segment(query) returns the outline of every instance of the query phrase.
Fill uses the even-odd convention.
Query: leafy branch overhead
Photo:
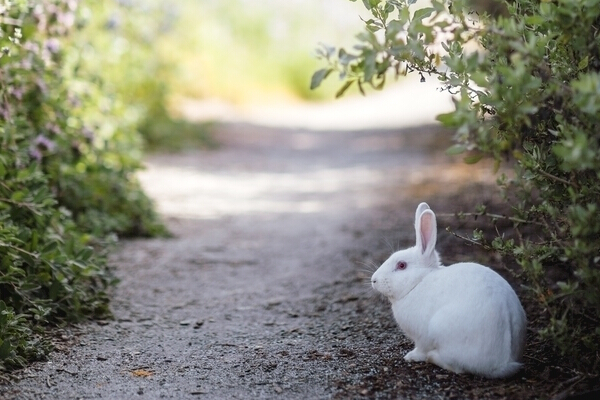
[[[397,78],[410,73],[419,73],[422,79],[438,79],[441,89],[453,93],[455,110],[437,117],[441,123],[455,130],[453,146],[448,149],[448,155],[467,154],[465,161],[472,164],[486,156],[495,160],[497,170],[501,163],[509,161],[514,170],[512,176],[500,175],[498,182],[513,212],[515,240],[494,239],[492,248],[521,265],[523,282],[548,315],[547,325],[539,334],[552,340],[560,351],[590,368],[600,366],[600,201],[600,52],[600,0],[555,0],[430,1],[422,8],[415,0],[362,0],[371,17],[364,20],[365,29],[356,36],[357,44],[350,49],[320,46],[317,53],[326,65],[312,76],[311,88],[317,88],[323,80],[335,74],[343,81],[338,97],[355,84],[363,94],[366,86],[381,90],[390,75]],[[547,270],[562,270],[559,278],[550,279]]]
[[[447,31],[459,29],[448,20],[448,15],[443,13],[445,6],[441,3],[434,2],[432,7],[417,9],[412,15],[408,6],[416,2],[411,0],[407,2],[395,1],[364,1],[365,6],[372,14],[373,18],[364,21],[366,29],[355,37],[360,41],[349,51],[343,48],[338,49],[323,44],[317,50],[317,56],[327,61],[329,66],[313,73],[311,88],[317,88],[330,73],[335,71],[339,73],[339,78],[346,81],[336,95],[340,96],[355,83],[364,95],[364,84],[380,90],[384,86],[387,72],[391,70],[397,77],[413,71],[429,74],[441,74],[437,69],[440,65],[441,59],[439,54],[427,50],[426,46],[432,44],[436,39],[429,26],[433,14],[442,19],[436,23]]]

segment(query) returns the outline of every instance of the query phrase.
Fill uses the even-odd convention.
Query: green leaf
[[[550,15],[554,9],[555,9],[551,3],[543,1],[540,5],[540,15],[547,18],[551,16]]]
[[[34,230],[32,233],[30,244],[31,242],[30,250],[32,251],[36,251],[37,249],[39,236],[38,231]]]
[[[547,20],[540,15],[534,14],[535,15],[530,15],[525,17],[524,20],[527,25],[540,25]]]
[[[463,158],[463,161],[467,164],[475,164],[480,161],[483,157],[483,154],[473,154],[475,155],[470,155]]]
[[[363,3],[364,5],[367,10],[371,10],[372,8],[377,6],[382,0],[363,0]]]
[[[439,114],[436,116],[436,120],[442,123],[443,126],[449,127],[454,126],[455,122],[455,112],[452,112],[448,113]]]
[[[55,300],[63,293],[63,284],[59,281],[55,279],[50,286],[49,291],[49,295],[50,299]]]
[[[36,290],[40,288],[40,284],[35,281],[26,281],[22,283],[19,288],[20,291],[26,291],[24,292]]]
[[[324,68],[316,71],[313,75],[311,79],[310,89],[313,90],[320,86],[321,82],[334,70],[331,68]]]
[[[383,28],[377,24],[368,24],[367,27],[368,30],[373,33],[377,32]]]
[[[341,64],[345,66],[346,66],[351,62],[357,59],[358,57],[347,52],[344,48],[340,48],[339,52],[338,53],[338,59],[340,63]]]
[[[11,346],[10,342],[6,341],[2,341],[0,345],[0,360],[7,359],[13,350],[12,346]]]
[[[408,22],[410,19],[410,12],[409,7],[404,7],[400,10],[399,15],[399,19],[402,21]]]
[[[353,79],[352,81],[348,81],[336,92],[335,97],[336,98],[337,98],[341,97],[354,82]]]
[[[78,252],[77,257],[80,260],[85,262],[89,261],[92,257],[94,253],[94,252],[93,248],[88,246],[83,248]]]
[[[377,53],[373,51],[365,51],[363,64],[364,82],[371,82],[373,77],[376,73]]]
[[[486,87],[488,83],[488,76],[489,75],[484,72],[479,71],[471,74],[470,79],[476,84],[481,87]]]
[[[416,10],[413,16],[413,21],[420,21],[425,18],[429,17],[435,10],[435,9],[431,7],[426,7],[428,8],[424,8]]]
[[[25,197],[25,193],[22,191],[15,191],[11,196],[11,200],[16,202],[20,202]]]
[[[365,91],[360,80],[357,80],[357,84],[360,92],[364,97],[366,95]]]
[[[578,66],[578,70],[583,70],[587,68],[588,67],[589,57],[590,56],[587,56],[585,57],[579,61]]]
[[[467,150],[466,146],[465,146],[461,144],[455,144],[448,148],[445,152],[448,155],[457,155],[463,153]]]
[[[392,20],[388,22],[386,29],[386,37],[391,40],[395,38],[398,34],[404,30],[404,23],[398,20]]]
[[[58,245],[58,242],[53,240],[54,241],[51,241],[44,246],[41,252],[44,254],[50,253],[57,249]]]

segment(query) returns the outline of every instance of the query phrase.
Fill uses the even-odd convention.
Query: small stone
[[[198,329],[203,326],[204,322],[204,320],[200,320],[196,321],[193,328],[196,329]]]
[[[269,299],[267,303],[267,308],[269,308],[274,307],[279,305],[283,302],[283,298],[271,298],[273,299]]]

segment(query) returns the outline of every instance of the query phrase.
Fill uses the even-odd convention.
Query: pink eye
[[[399,261],[396,265],[396,270],[402,270],[406,269],[407,265],[406,262],[402,261]]]

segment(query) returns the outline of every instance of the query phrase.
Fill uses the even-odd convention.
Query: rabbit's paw
[[[417,361],[417,362],[426,361],[426,355],[421,350],[416,347],[413,350],[406,354],[404,358],[405,360],[410,362]]]

